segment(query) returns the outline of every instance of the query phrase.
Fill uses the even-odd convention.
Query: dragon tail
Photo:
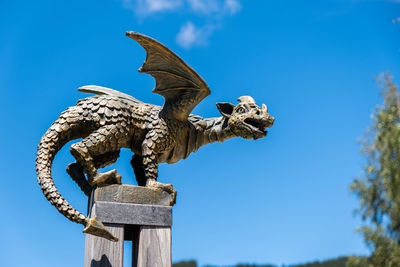
[[[71,221],[85,226],[83,232],[103,237],[112,241],[117,241],[118,239],[111,234],[104,226],[101,222],[96,220],[96,217],[90,219],[78,211],[65,200],[57,189],[51,175],[51,168],[53,160],[57,152],[68,142],[81,137],[76,135],[79,133],[79,124],[78,122],[80,115],[70,109],[66,109],[60,116],[44,134],[38,146],[38,150],[36,160],[36,169],[38,182],[43,193],[47,200],[62,214]]]

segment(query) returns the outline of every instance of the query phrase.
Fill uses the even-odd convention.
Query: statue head
[[[267,132],[265,129],[271,127],[274,121],[274,117],[270,116],[264,103],[260,108],[251,96],[241,96],[236,100],[241,101],[236,106],[230,103],[217,103],[217,107],[219,111],[227,120],[228,125],[233,133],[238,136],[242,137],[246,139],[253,139],[255,140],[266,136]]]

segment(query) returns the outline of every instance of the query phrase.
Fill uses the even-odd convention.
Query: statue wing
[[[91,93],[99,95],[105,95],[114,96],[128,100],[138,104],[143,103],[143,102],[138,100],[135,98],[131,96],[113,89],[99,86],[93,85],[86,85],[88,86],[83,86],[79,88],[78,87],[78,91],[87,93]]]
[[[210,94],[210,90],[204,80],[189,66],[179,57],[169,49],[157,41],[149,37],[129,30],[126,35],[136,41],[145,49],[147,53],[145,61],[139,71],[145,73],[152,75],[156,81],[156,85],[153,92],[161,95],[166,99],[162,111],[166,116],[180,120],[185,120],[197,104],[201,102],[204,98]]]

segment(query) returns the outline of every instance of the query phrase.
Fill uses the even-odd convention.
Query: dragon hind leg
[[[116,162],[119,157],[120,151],[118,150],[114,151],[108,152],[102,155],[96,156],[95,155],[94,160],[95,168],[98,169],[103,168],[112,164]],[[102,183],[109,184],[121,184],[121,176],[116,173],[116,175],[112,175],[109,179],[102,182]]]
[[[73,180],[77,183],[80,188],[85,194],[85,195],[89,197],[93,188],[88,182],[84,174],[83,167],[77,162],[73,162],[68,165],[66,169],[67,172]],[[120,151],[112,151],[99,156],[95,156],[94,159],[94,164],[96,169],[102,168],[109,165],[113,163],[118,159]],[[109,181],[115,183],[120,183],[120,181]]]
[[[121,176],[117,173],[115,169],[102,173],[98,172],[97,169],[115,162],[119,155],[119,150],[121,147],[121,143],[117,141],[117,136],[113,132],[116,126],[108,125],[108,127],[103,127],[95,131],[81,141],[71,145],[70,150],[71,153],[77,161],[83,168],[84,174],[86,172],[88,183],[92,186],[102,183],[121,183]]]

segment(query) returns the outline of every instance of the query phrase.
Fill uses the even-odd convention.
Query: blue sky
[[[1,163],[0,209],[2,213],[0,223],[0,266],[81,266],[84,255],[84,237],[81,226],[68,221],[51,206],[43,196],[36,181],[34,166],[36,147],[42,135],[62,111],[87,95],[75,90],[80,86],[94,84],[113,88],[132,95],[143,101],[161,105],[164,98],[151,92],[154,85],[153,77],[137,72],[145,57],[144,49],[123,34],[128,30],[134,30],[156,38],[177,53],[205,79],[213,93],[196,107],[193,113],[207,117],[219,116],[215,102],[235,102],[240,95],[252,95],[259,104],[266,103],[276,121],[267,138],[255,141],[232,139],[224,143],[205,146],[185,160],[172,165],[160,165],[160,181],[173,184],[179,193],[174,212],[173,241],[173,261],[195,258],[202,264],[226,265],[242,262],[289,264],[352,254],[365,255],[369,252],[354,229],[362,224],[359,217],[352,215],[359,201],[349,193],[348,187],[354,177],[362,175],[362,159],[357,141],[371,121],[370,115],[381,100],[373,77],[384,71],[390,71],[398,82],[400,78],[400,29],[391,20],[400,16],[400,1],[314,1],[174,0],[44,1],[0,1],[0,138],[2,144]],[[53,176],[59,190],[71,204],[81,211],[86,211],[86,198],[65,172],[66,165],[74,160],[65,146],[54,161]],[[131,151],[124,151],[116,166],[125,183],[135,184],[130,164]]]

